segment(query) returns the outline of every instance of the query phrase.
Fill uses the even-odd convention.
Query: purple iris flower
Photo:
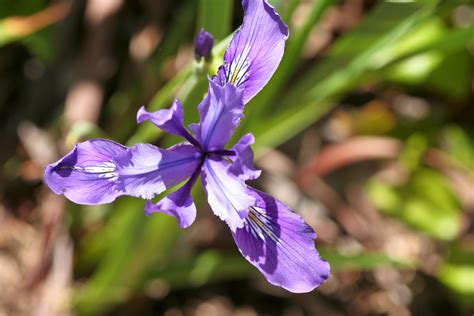
[[[191,193],[192,188],[200,176],[213,212],[227,224],[242,255],[262,273],[270,283],[298,293],[311,291],[327,279],[330,273],[329,264],[321,259],[314,246],[315,233],[301,218],[282,202],[245,184],[249,180],[257,179],[262,172],[254,167],[252,145],[255,139],[251,133],[244,136],[230,149],[226,146],[243,117],[244,105],[268,82],[280,62],[289,31],[273,8],[265,0],[242,0],[245,13],[243,25],[235,35],[225,54],[224,63],[217,76],[210,80],[208,93],[199,106],[200,123],[191,125],[189,131],[184,125],[184,111],[178,99],[169,108],[150,113],[143,107],[138,111],[137,118],[138,123],[149,121],[166,132],[182,137],[185,141],[167,149],[159,148],[149,144],[138,144],[131,147],[126,147],[110,140],[96,139],[77,144],[73,150],[60,160],[46,167],[45,182],[56,194],[62,194],[75,203],[90,205],[108,203],[123,195],[147,198],[145,209],[147,214],[159,212],[175,216],[182,228],[190,226],[196,218],[196,209]],[[153,197],[184,182],[182,186],[156,203],[150,202]]]
[[[210,60],[211,55],[211,51],[214,44],[214,37],[208,32],[203,29],[201,29],[196,38],[195,43],[195,57],[198,62],[202,59],[200,58],[205,58],[206,60]]]

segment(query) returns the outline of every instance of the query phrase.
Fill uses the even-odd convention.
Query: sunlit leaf
[[[199,0],[199,9],[198,30],[202,28],[211,33],[214,37],[216,41],[219,41],[226,37],[230,32],[232,23],[233,1],[231,0]]]
[[[467,131],[456,125],[448,126],[442,131],[442,144],[446,151],[448,151],[453,160],[464,168],[474,173],[474,142],[472,137]]]
[[[367,189],[370,198],[374,203],[378,209],[401,220],[414,228],[423,232],[435,238],[445,240],[452,240],[458,235],[461,229],[462,220],[459,203],[454,194],[448,185],[445,178],[439,173],[433,170],[420,168],[416,170],[407,183],[404,183],[398,186],[391,186],[379,180],[374,180],[370,182]]]
[[[322,257],[331,264],[331,268],[335,271],[358,270],[369,270],[380,267],[410,268],[414,267],[416,263],[405,261],[401,261],[393,259],[383,254],[374,252],[363,252],[351,255],[345,254],[336,249],[326,248],[320,248],[320,253]]]
[[[440,265],[437,274],[440,281],[457,293],[459,294],[459,299],[464,303],[471,306],[474,306],[474,248],[468,244],[464,245],[461,243],[454,243],[447,249],[447,253],[445,257],[445,261]]]

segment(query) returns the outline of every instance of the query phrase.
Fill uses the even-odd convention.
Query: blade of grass
[[[211,33],[214,37],[216,41],[222,40],[224,38],[230,33],[232,24],[233,2],[232,0],[200,0],[199,5],[199,14],[197,32],[202,28]]]
[[[334,271],[361,270],[369,270],[380,267],[410,268],[414,268],[417,265],[413,262],[407,261],[396,260],[385,255],[385,254],[373,252],[364,252],[352,255],[343,254],[336,249],[330,248],[321,248],[319,250],[322,258],[330,262],[331,266]]]
[[[193,26],[196,10],[196,5],[195,1],[186,1],[180,5],[176,11],[175,19],[168,30],[167,30],[163,39],[160,43],[151,57],[151,66],[157,71],[161,71],[162,66],[167,59],[175,54],[177,50],[185,41],[184,35],[189,33]]]
[[[17,40],[22,39],[48,26],[57,22],[62,19],[68,14],[70,7],[70,3],[66,1],[67,2],[61,2],[50,6],[40,11],[29,16],[12,16],[0,20],[0,47]]]
[[[284,12],[282,15],[283,20],[288,24],[292,24],[290,23],[294,12],[298,6],[300,4],[301,0],[290,0],[288,1],[287,1],[284,7]]]
[[[328,8],[332,6],[335,2],[334,0],[324,0],[320,1],[317,1],[313,6],[308,18],[303,26],[293,33],[291,29],[284,56],[276,72],[269,83],[257,96],[249,107],[253,113],[259,113],[265,110],[266,104],[270,104],[277,93],[294,72],[302,53],[304,46],[309,35],[314,27],[319,21]]]

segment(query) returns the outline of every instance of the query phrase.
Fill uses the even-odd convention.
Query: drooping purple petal
[[[195,147],[188,145],[179,146],[174,149],[166,150],[148,144],[139,144],[128,148],[112,141],[101,139],[94,139],[76,145],[74,149],[63,158],[56,162],[47,166],[45,170],[45,183],[57,194],[64,194],[67,198],[76,203],[89,205],[94,204],[100,204],[112,202],[117,196],[128,195],[150,199],[155,195],[183,181],[192,175],[200,163],[201,155]]]
[[[237,32],[233,38],[224,56],[224,64],[219,71],[218,75],[221,82],[229,82],[238,86],[243,85],[245,89],[244,94],[244,103],[246,103],[256,95],[268,82],[277,68],[282,58],[284,51],[285,43],[288,36],[288,28],[273,7],[265,0],[243,0],[244,16],[243,25]]]
[[[243,111],[244,105],[242,100],[243,90],[230,84],[220,85],[210,79],[209,86],[209,93],[201,103],[198,108],[200,115],[200,124],[191,126],[199,142],[206,151],[211,151],[223,149],[233,134],[243,116]]]
[[[195,57],[198,62],[202,59],[200,58],[204,58],[207,60],[209,60],[211,56],[211,51],[213,47],[214,43],[214,37],[208,32],[203,29],[201,29],[196,38],[195,43]]]
[[[256,169],[253,164],[254,156],[251,146],[255,140],[253,134],[249,133],[241,138],[237,144],[233,146],[232,150],[236,153],[236,156],[231,158],[234,161],[229,170],[240,179],[244,181],[257,179],[261,174],[261,170]]]
[[[128,148],[112,141],[103,139],[94,139],[76,145],[70,152],[61,159],[54,163],[46,166],[45,171],[44,180],[51,190],[57,194],[63,194],[70,200],[76,203],[90,205],[108,203],[124,193],[115,186],[118,180],[117,167],[114,158],[127,150]]]
[[[153,112],[148,112],[143,105],[137,113],[137,122],[141,123],[147,120],[149,120],[155,125],[159,128],[169,133],[180,136],[186,139],[191,143],[198,146],[197,142],[184,126],[184,114],[182,106],[180,101],[177,98],[173,103],[170,109],[164,109]]]
[[[122,190],[128,195],[150,199],[161,192],[178,184],[190,177],[196,170],[199,165],[202,158],[198,149],[190,145],[183,145],[167,150],[148,144],[137,144],[115,158],[114,160],[117,166],[117,172]]]
[[[155,212],[159,212],[176,217],[181,228],[187,228],[193,223],[196,217],[196,208],[191,193],[191,191],[199,175],[199,170],[196,170],[192,177],[187,181],[188,182],[176,191],[168,195],[155,204],[150,201],[146,201],[145,210],[148,216]]]
[[[245,217],[247,216],[249,207],[255,203],[255,197],[249,195],[248,189],[245,183],[229,172],[229,163],[224,160],[215,160],[209,158],[205,160],[202,171],[202,182],[208,197],[208,201],[214,213],[228,224],[228,225],[233,232],[238,228],[243,226],[245,222]]]
[[[269,282],[295,293],[309,292],[323,283],[330,276],[330,268],[328,263],[322,260],[314,246],[315,233],[303,220],[300,216],[295,213],[286,205],[274,198],[256,190],[251,190],[257,201],[255,206],[250,209],[248,216],[245,220],[245,226],[233,232],[234,239],[242,255],[252,264],[259,269]]]

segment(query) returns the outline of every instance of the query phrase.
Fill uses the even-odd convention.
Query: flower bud
[[[205,58],[206,60],[210,60],[211,55],[211,51],[214,43],[214,39],[212,35],[208,32],[207,32],[203,29],[201,29],[201,30],[198,34],[195,41],[195,57],[198,62],[202,59],[200,58]]]

